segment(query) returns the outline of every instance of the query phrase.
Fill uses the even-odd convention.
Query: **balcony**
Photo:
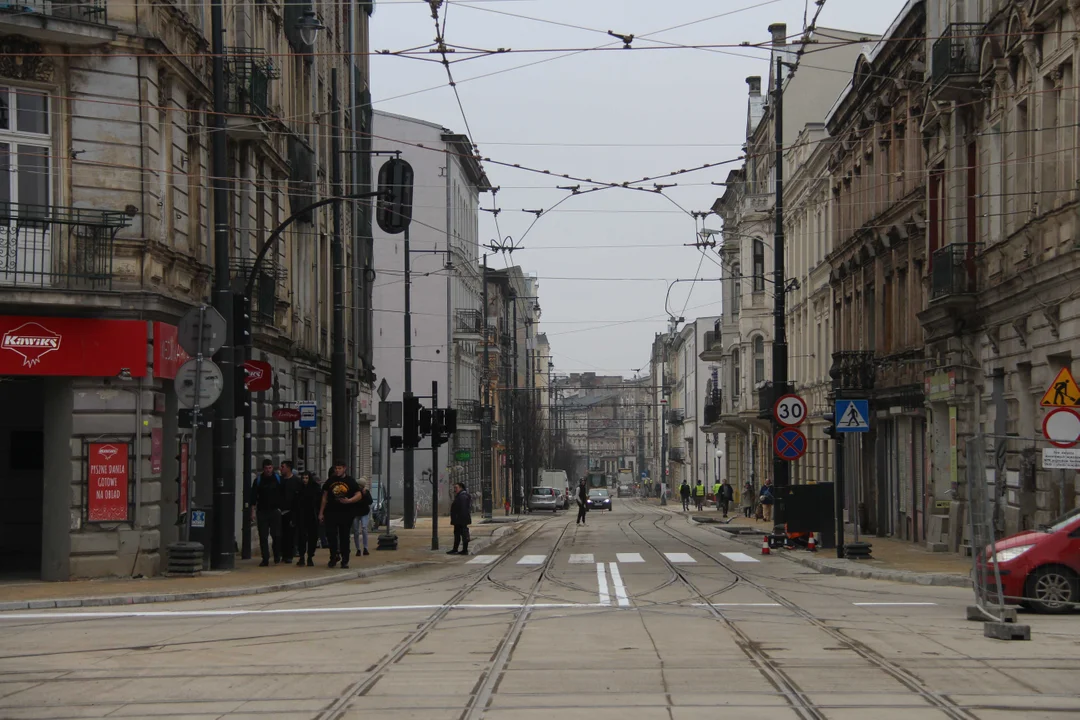
[[[117,232],[130,224],[130,218],[125,212],[92,210],[80,208],[31,205],[0,202],[0,286],[20,288],[82,290],[111,290],[113,277],[113,245]]]
[[[936,250],[931,257],[930,280],[931,290],[930,301],[926,313],[930,316],[940,316],[940,319],[957,318],[967,318],[976,310],[978,286],[978,258],[983,247],[983,243],[955,243]]]
[[[940,101],[962,101],[971,99],[979,84],[979,57],[984,25],[976,23],[955,23],[949,25],[943,34],[933,45],[931,55],[931,98]]]
[[[483,407],[479,400],[459,400],[454,403],[458,413],[458,426],[478,426],[482,423]]]
[[[482,314],[479,310],[459,309],[455,311],[454,338],[457,340],[462,340],[481,341],[483,334],[483,321]]]
[[[719,422],[722,414],[722,409],[721,394],[718,392],[714,392],[704,405],[703,418],[705,426],[709,426]]]
[[[106,0],[72,0],[60,2],[48,0],[34,0],[30,2],[0,3],[0,32],[13,34],[36,41],[75,46],[91,46],[105,44],[117,39],[118,29],[108,25]],[[3,53],[7,56],[40,54],[43,50],[34,43],[15,37],[8,36],[3,39]]]
[[[875,355],[873,351],[838,351],[833,353],[832,358],[833,362],[829,372],[834,388],[842,392],[854,392],[867,393],[873,390],[876,379],[876,368]]]
[[[287,269],[271,266],[263,264],[260,269],[254,285],[251,310],[253,323],[276,326],[276,314],[277,304],[279,300],[277,291],[280,286],[284,286],[287,279]],[[248,260],[233,260],[231,264],[233,276],[246,285],[252,269],[252,262]]]
[[[271,117],[269,106],[269,92],[270,80],[280,77],[279,71],[266,56],[263,50],[255,48],[233,47],[226,49],[225,71],[227,112],[226,131],[230,138],[237,140],[260,140],[267,134],[263,121]]]
[[[669,449],[669,460],[676,462],[684,462],[686,457],[685,449],[681,447],[673,447]]]
[[[685,419],[685,411],[681,408],[670,409],[668,413],[668,423],[674,425],[683,423]]]
[[[707,362],[720,362],[723,358],[723,348],[722,333],[718,326],[714,330],[705,332],[702,352],[699,355],[700,360]]]

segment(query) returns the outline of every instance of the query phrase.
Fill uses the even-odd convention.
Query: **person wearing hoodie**
[[[454,531],[454,541],[453,548],[447,554],[452,554],[468,555],[468,547],[470,540],[469,526],[471,525],[471,499],[463,483],[454,483],[454,497],[451,504],[450,513],[450,518]]]
[[[265,567],[269,565],[272,547],[274,563],[280,563],[282,546],[281,537],[281,515],[283,496],[281,479],[274,469],[274,462],[267,457],[262,464],[262,472],[253,480],[251,511],[257,524],[262,560],[260,566]]]
[[[283,563],[291,563],[296,546],[297,532],[296,517],[293,513],[296,496],[301,482],[299,476],[294,473],[292,460],[285,460],[280,463],[279,471],[282,493],[281,527],[282,549],[281,555]],[[304,552],[300,551],[297,553],[302,557]]]
[[[296,565],[305,566],[305,553],[307,567],[314,567],[314,558],[320,534],[319,512],[321,503],[322,490],[317,480],[310,471],[304,471],[300,477],[300,484],[294,496],[293,505],[293,512],[297,535],[297,553],[299,557]]]
[[[354,479],[346,473],[346,466],[344,460],[335,460],[332,473],[324,483],[320,511],[320,520],[325,522],[331,553],[328,567],[334,568],[340,562],[341,569],[348,569],[350,554],[350,538],[353,519],[356,515],[357,505],[364,498],[361,489]]]

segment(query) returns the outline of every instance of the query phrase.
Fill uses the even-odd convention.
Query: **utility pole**
[[[332,204],[332,287],[333,301],[331,375],[332,427],[331,431],[332,455],[345,461],[352,456],[349,434],[349,418],[346,382],[345,326],[344,319],[345,265],[342,232],[342,207],[340,201]],[[331,194],[336,197],[342,197],[341,137],[342,116],[338,93],[338,69],[333,67],[330,75],[332,126],[331,149]]]
[[[784,62],[779,53],[776,59],[775,96],[773,105],[775,140],[775,190],[774,279],[775,296],[774,307],[774,329],[772,381],[774,399],[788,392],[788,350],[785,323],[786,319],[785,244],[783,201],[783,74]],[[784,501],[790,482],[790,463],[773,454],[773,482],[777,495],[774,507],[774,533],[782,532],[784,527]],[[774,420],[774,434],[778,428]]]
[[[483,410],[481,428],[481,453],[482,471],[481,475],[482,509],[482,517],[490,519],[492,515],[492,459],[491,450],[492,434],[491,430],[492,414],[490,398],[490,363],[489,346],[490,338],[488,316],[488,276],[487,253],[483,254],[482,280],[483,332],[484,341],[482,357],[483,399]]]
[[[235,375],[234,354],[235,326],[230,275],[231,241],[229,229],[229,192],[227,144],[225,131],[227,106],[226,97],[223,0],[211,0],[213,123],[211,133],[211,167],[214,213],[214,266],[213,306],[226,320],[225,339],[215,359],[223,378],[221,395],[216,404],[216,420],[213,427],[213,518],[211,568],[218,570],[234,569],[236,480],[235,437]]]
[[[508,404],[511,409],[512,424],[508,434],[510,441],[512,463],[511,478],[508,497],[512,505],[516,504],[519,492],[522,487],[522,476],[524,456],[524,438],[520,398],[521,394],[518,379],[519,357],[518,353],[519,349],[517,331],[517,298],[516,294],[511,294],[512,336],[512,356],[507,381],[509,400]]]
[[[433,431],[431,437],[432,461],[431,477],[432,491],[432,527],[431,550],[439,550],[439,516],[438,512],[439,490],[439,478],[438,474],[439,460],[439,446],[437,440],[437,435],[433,422]],[[438,381],[432,381],[431,390],[431,410],[433,421],[438,407]]]
[[[403,239],[404,285],[404,378],[403,403],[413,397],[412,388],[412,330],[411,307],[411,271],[410,230],[406,226]],[[415,525],[414,464],[414,448],[406,444],[403,450],[403,508],[405,529],[413,529]]]

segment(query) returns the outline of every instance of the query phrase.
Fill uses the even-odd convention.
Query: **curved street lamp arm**
[[[279,238],[285,229],[301,217],[314,210],[332,203],[348,200],[368,199],[384,195],[384,190],[371,192],[326,198],[310,204],[294,212],[273,230],[261,247],[255,259],[246,282],[244,296],[250,298],[254,288],[254,284],[260,267],[268,251]]]

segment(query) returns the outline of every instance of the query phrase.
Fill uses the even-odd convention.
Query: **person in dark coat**
[[[683,511],[689,511],[689,507],[691,495],[691,489],[688,483],[684,480],[680,487],[680,495],[682,502]]]
[[[355,480],[346,473],[346,467],[343,460],[335,460],[333,473],[324,484],[319,518],[326,523],[331,555],[328,567],[334,568],[340,560],[342,569],[348,569],[350,554],[350,537],[357,504],[363,499],[363,493]]]
[[[262,561],[259,566],[268,567],[272,548],[275,565],[281,561],[281,513],[283,498],[281,479],[275,471],[273,461],[266,457],[262,464],[262,472],[254,478],[252,489],[252,513],[258,529]]]
[[[719,486],[719,491],[717,497],[718,506],[721,510],[724,518],[728,516],[730,505],[734,499],[734,492],[732,487],[726,478]]]
[[[468,547],[470,540],[469,526],[471,525],[471,499],[462,482],[454,483],[455,494],[451,504],[450,513],[450,518],[454,531],[454,541],[453,548],[446,554],[453,554],[468,555]]]
[[[279,474],[282,491],[282,527],[281,531],[282,545],[281,557],[283,562],[290,563],[293,557],[297,538],[296,516],[294,514],[295,501],[301,482],[300,477],[293,472],[293,461],[285,460],[280,463]],[[303,552],[299,550],[299,554],[303,557]]]
[[[297,534],[297,552],[299,556],[297,565],[302,567],[305,563],[309,568],[314,566],[314,557],[320,534],[319,514],[322,495],[322,490],[317,480],[311,472],[305,471],[300,478],[300,485],[294,497],[293,511]]]
[[[576,501],[578,505],[578,514],[576,524],[585,524],[586,520],[586,515],[588,511],[588,494],[585,479],[581,479],[577,491]]]

